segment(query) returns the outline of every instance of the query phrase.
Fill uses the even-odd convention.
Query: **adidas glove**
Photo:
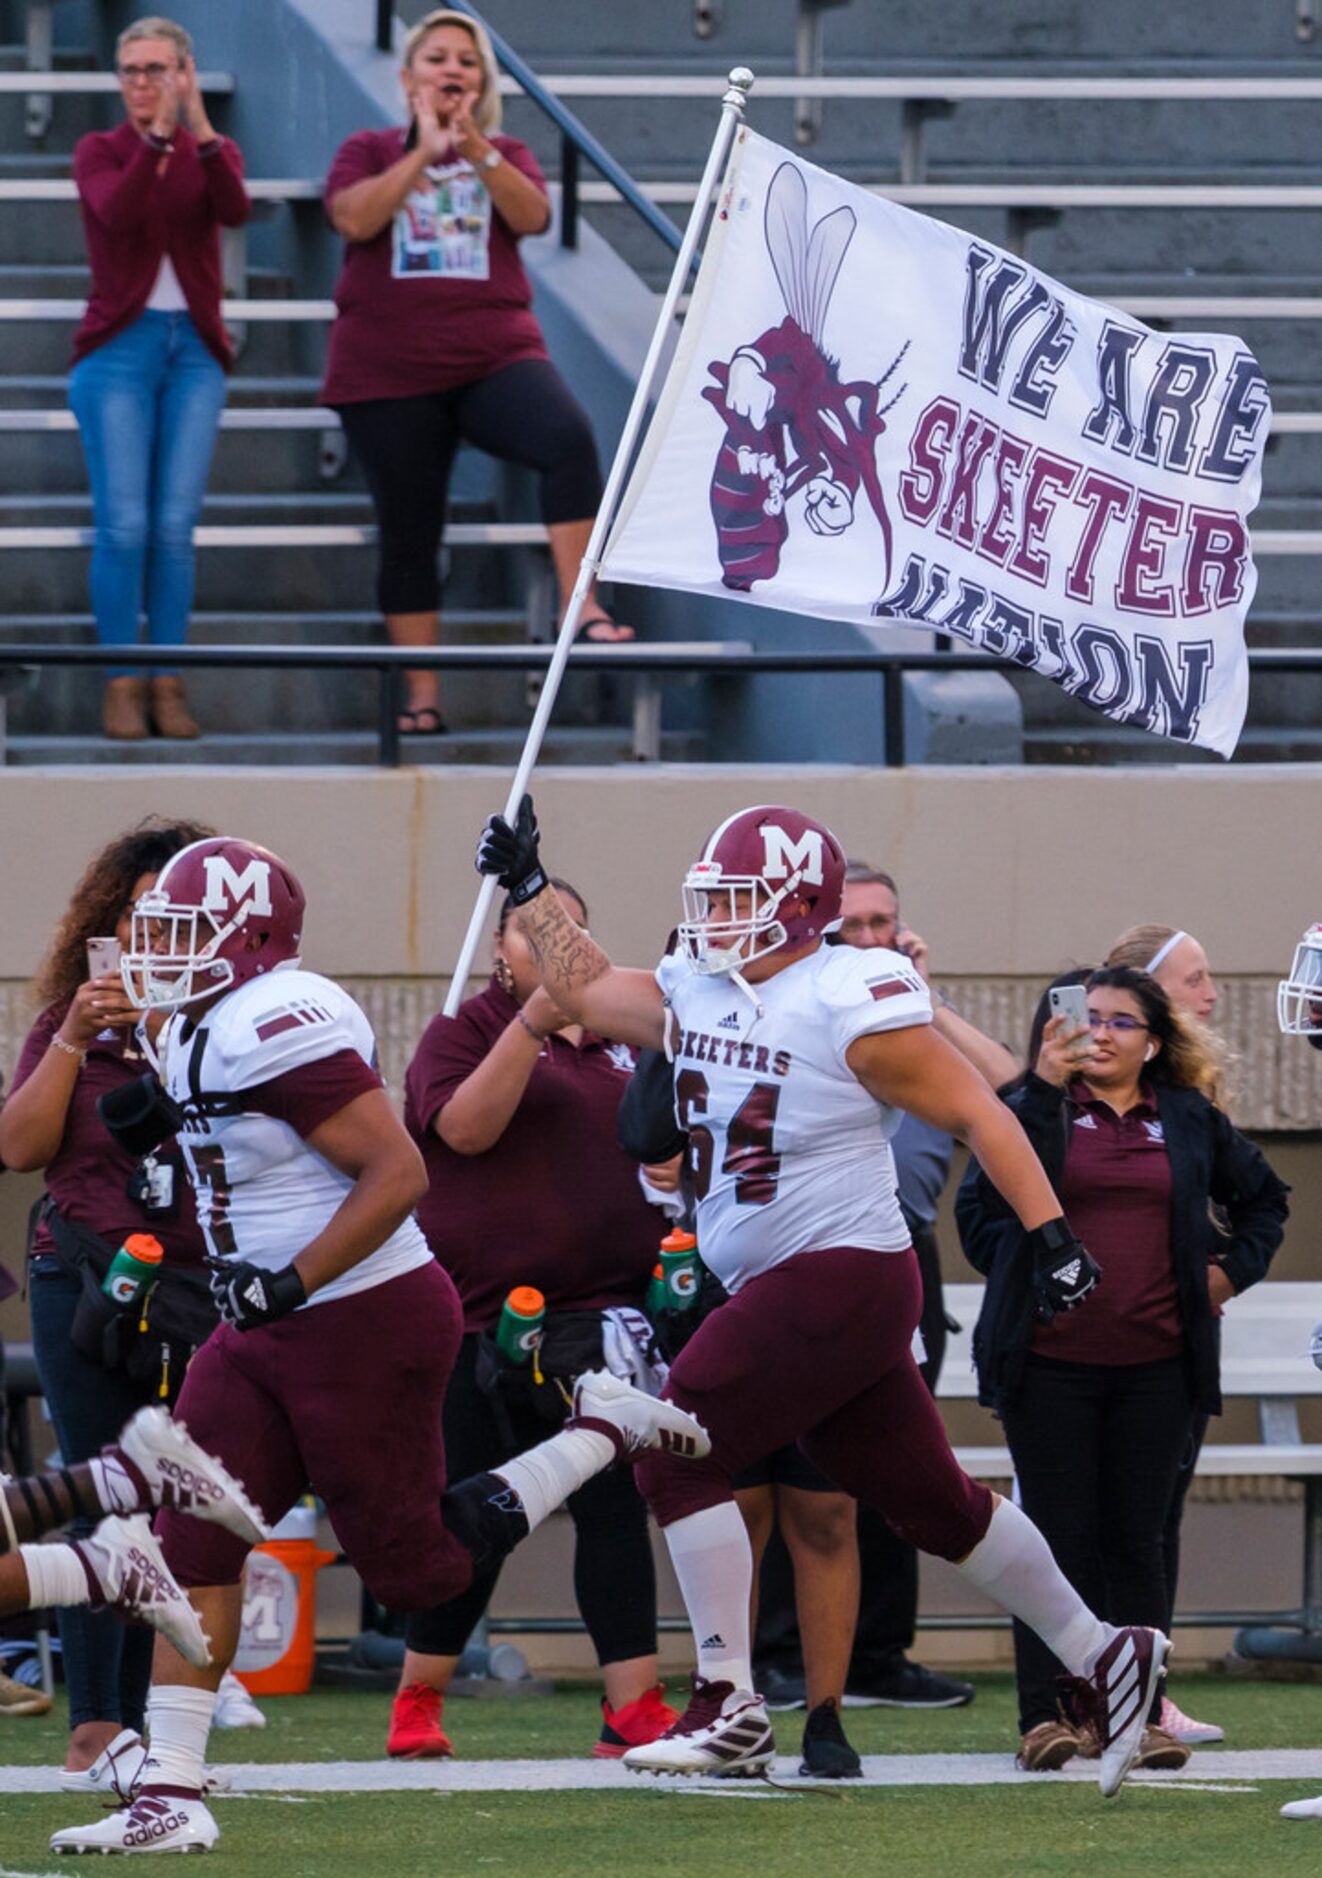
[[[547,879],[539,860],[538,831],[531,795],[524,794],[513,827],[500,815],[489,817],[480,837],[475,857],[476,870],[485,875],[494,875],[510,894],[516,906],[523,906],[546,887]]]
[[[300,1275],[292,1263],[277,1271],[268,1270],[248,1261],[213,1257],[207,1259],[211,1272],[209,1283],[212,1295],[223,1321],[239,1331],[247,1331],[276,1321],[306,1301],[307,1293]]]
[[[1102,1277],[1101,1269],[1073,1233],[1062,1216],[1027,1232],[1027,1244],[1033,1260],[1033,1285],[1036,1296],[1035,1315],[1040,1323],[1049,1324],[1058,1313],[1074,1309],[1083,1302]]]

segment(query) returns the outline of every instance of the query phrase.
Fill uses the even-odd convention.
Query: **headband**
[[[1189,936],[1185,931],[1181,930],[1172,934],[1158,949],[1145,968],[1146,972],[1150,975],[1154,974],[1156,970],[1167,958],[1179,943]]]

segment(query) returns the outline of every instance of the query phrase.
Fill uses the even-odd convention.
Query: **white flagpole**
[[[686,282],[713,191],[723,170],[755,76],[747,67],[732,69],[721,105],[721,117],[620,439],[598,512],[561,625],[553,655],[503,813],[512,822],[536,764],[576,632],[587,590],[599,569],[600,555],[643,422],[662,353]],[[445,1015],[453,1016],[462,1000],[476,951],[487,925],[498,882],[489,875],[482,881],[444,1006]]]

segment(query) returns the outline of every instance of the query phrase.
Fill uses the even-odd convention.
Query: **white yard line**
[[[582,1790],[629,1792],[730,1791],[730,1783],[637,1776],[615,1762],[586,1759],[416,1762],[368,1761],[225,1765],[238,1797],[260,1793],[425,1791],[466,1792]],[[1059,1782],[1095,1783],[1096,1767],[1084,1762],[1051,1775],[1018,1772],[1008,1753],[865,1756],[862,1780],[830,1785],[846,1792],[868,1787],[998,1785],[1047,1787]],[[1322,1750],[1196,1751],[1181,1773],[1142,1773],[1131,1777],[1131,1786],[1229,1790],[1229,1784],[1267,1780],[1313,1780],[1322,1792]],[[0,1767],[0,1794],[60,1792],[58,1768]],[[827,1783],[797,1779],[798,1757],[784,1756],[776,1762],[772,1775],[778,1787],[820,1786]],[[210,1797],[222,1805],[229,1796],[222,1793]],[[757,1783],[749,1783],[748,1791],[764,1791]]]

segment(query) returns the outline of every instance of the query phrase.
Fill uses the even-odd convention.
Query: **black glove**
[[[241,1332],[274,1322],[306,1301],[307,1294],[298,1270],[291,1264],[273,1273],[249,1261],[209,1256],[206,1262],[211,1269],[210,1290],[223,1321]]]
[[[1026,1240],[1033,1262],[1033,1286],[1036,1294],[1035,1315],[1040,1323],[1049,1324],[1057,1313],[1077,1308],[1102,1278],[1101,1270],[1061,1216],[1027,1232]]]
[[[178,1131],[185,1121],[184,1113],[166,1092],[153,1071],[136,1080],[107,1092],[97,1099],[97,1111],[103,1123],[124,1150],[135,1158],[150,1153]]]
[[[489,817],[480,837],[475,857],[476,870],[485,875],[494,875],[510,894],[516,907],[524,905],[542,891],[549,882],[539,860],[538,831],[531,795],[525,794],[520,804],[513,827],[500,815]]]

